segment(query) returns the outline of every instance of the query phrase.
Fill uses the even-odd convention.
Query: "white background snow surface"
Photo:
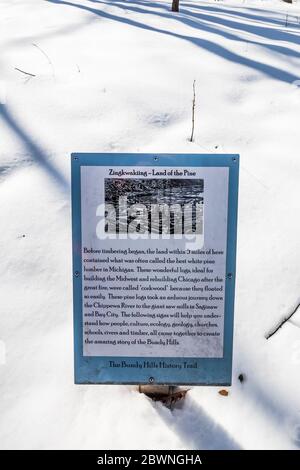
[[[0,447],[6,449],[86,448],[119,449],[145,448],[166,449],[296,449],[300,447],[300,312],[295,314],[274,337],[267,341],[264,336],[296,306],[300,297],[299,226],[300,175],[299,148],[300,79],[300,4],[289,5],[278,0],[181,1],[181,13],[170,13],[171,0],[148,1],[144,0],[0,0],[0,202],[1,207],[0,320]],[[183,407],[172,412],[127,386],[77,386],[73,384],[73,358],[70,199],[70,152],[150,152],[239,153],[241,157],[233,382],[228,397],[220,396],[216,387],[193,387],[188,394]],[[192,85],[196,79],[196,116],[195,141],[190,144]],[[239,383],[237,376],[245,373],[245,383]],[[26,75],[15,68],[34,75]]]

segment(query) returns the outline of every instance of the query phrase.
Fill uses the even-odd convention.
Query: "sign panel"
[[[75,383],[100,383],[215,384],[230,385],[231,377],[237,211],[238,171],[239,159],[237,155],[119,154],[72,154],[73,276],[74,286]]]

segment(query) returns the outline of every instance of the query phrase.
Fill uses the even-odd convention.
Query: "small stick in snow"
[[[54,77],[55,73],[55,72],[53,64],[49,57],[46,53],[38,44],[33,43],[31,44],[35,47],[44,55],[52,69],[52,74]]]
[[[269,333],[266,337],[267,340],[273,336],[286,322],[290,320],[290,319],[297,311],[300,306],[300,301],[295,308],[290,315],[289,315],[281,321],[277,327]]]
[[[193,83],[193,94],[192,111],[192,131],[191,133],[190,142],[193,142],[194,137],[194,133],[195,115],[195,107],[196,99],[195,88],[195,84],[196,80],[194,80]]]
[[[22,73],[31,77],[36,77],[36,75],[30,73],[20,69],[16,67],[15,66],[15,70],[16,70]]]

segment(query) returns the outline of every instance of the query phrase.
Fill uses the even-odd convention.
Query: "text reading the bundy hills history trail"
[[[139,167],[115,168],[87,166],[81,168],[82,262],[82,282],[83,352],[85,356],[186,358],[211,357],[223,357],[223,346],[227,217],[228,173],[226,168],[157,169]]]

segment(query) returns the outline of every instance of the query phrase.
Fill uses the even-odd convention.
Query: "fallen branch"
[[[51,66],[52,70],[52,75],[55,76],[55,70],[52,62],[48,55],[46,53],[38,44],[32,43],[32,45],[38,49],[44,56],[47,60],[49,65]]]
[[[290,320],[290,319],[297,311],[300,306],[300,301],[290,315],[287,316],[289,317],[284,318],[274,330],[269,333],[266,337],[267,340],[275,334],[286,322]]]
[[[30,73],[16,67],[15,66],[15,70],[16,70],[24,74],[32,77],[36,77],[36,75]]]

